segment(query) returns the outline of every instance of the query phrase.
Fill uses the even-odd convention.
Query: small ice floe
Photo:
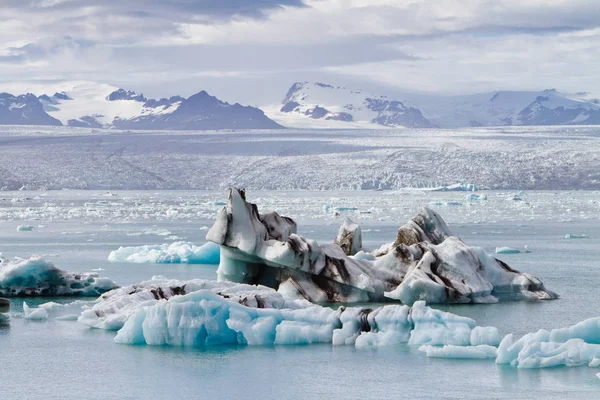
[[[478,189],[477,185],[469,183],[465,184],[466,183],[458,183],[456,184],[449,185],[445,186],[442,186],[425,189],[422,190],[427,191],[468,191],[473,192],[478,191]]]
[[[34,230],[34,227],[30,225],[19,225],[17,228],[18,233],[19,232],[32,231]]]
[[[433,358],[465,359],[495,359],[497,356],[497,348],[489,345],[467,346],[463,346],[447,345],[442,347],[427,345],[423,345],[418,349],[426,354],[426,357]]]
[[[171,244],[153,245],[148,245],[133,247],[122,247],[110,253],[108,260],[114,262],[147,263],[177,263],[200,264],[218,264],[220,259],[220,246],[214,243],[209,242],[201,246],[197,246],[188,242],[176,242]]]
[[[527,253],[531,253],[531,252],[528,248],[528,246],[524,246],[524,249],[522,250],[504,246],[502,247],[496,247],[495,252],[497,254],[512,254]]]
[[[28,306],[26,302],[23,302],[23,317],[28,320],[42,321],[48,319],[48,311],[44,308],[38,308],[32,309]]]
[[[587,235],[583,234],[566,234],[565,237],[565,239],[583,239],[587,238]]]
[[[44,296],[98,296],[119,286],[108,278],[99,277],[97,273],[79,273],[66,271],[56,268],[53,263],[45,260],[39,256],[34,256],[28,259],[15,258],[10,260],[2,259],[2,268],[0,268],[0,296],[11,297]]]
[[[165,229],[156,228],[152,229],[146,229],[141,232],[137,232],[127,233],[127,236],[137,236],[148,235],[167,236],[172,235],[172,232]]]
[[[461,206],[462,204],[462,203],[455,201],[449,201],[445,202],[437,201],[433,201],[428,204],[431,206]]]
[[[467,195],[466,196],[466,200],[469,201],[478,201],[487,200],[487,195],[483,194],[479,194],[471,193]]]

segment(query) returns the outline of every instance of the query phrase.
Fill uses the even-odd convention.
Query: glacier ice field
[[[354,346],[296,345],[142,346],[139,342],[139,329],[161,322],[152,315],[137,315],[140,326],[132,318],[117,340],[138,345],[115,345],[115,331],[95,329],[74,321],[84,303],[94,298],[35,297],[23,299],[13,298],[10,322],[0,322],[1,399],[17,399],[25,389],[31,398],[48,397],[97,399],[110,397],[129,398],[153,397],[252,398],[371,398],[476,399],[480,398],[529,399],[599,398],[600,385],[595,364],[600,364],[600,356],[575,339],[577,332],[554,331],[600,315],[599,300],[600,265],[597,250],[600,244],[600,191],[438,191],[400,190],[392,191],[252,191],[252,199],[264,210],[275,210],[298,221],[299,233],[323,243],[332,242],[346,216],[361,225],[364,247],[374,248],[394,237],[398,228],[426,205],[442,215],[454,233],[471,245],[476,245],[518,269],[537,276],[562,298],[553,301],[431,306],[436,310],[457,314],[469,328],[461,333],[473,347],[431,346],[426,338],[413,345],[399,340],[392,346],[370,346],[367,335]],[[22,191],[0,191],[0,254],[4,258],[39,256],[74,274],[96,274],[126,287],[161,275],[173,280],[216,279],[215,251],[204,239],[216,213],[227,199],[226,191]],[[531,349],[540,349],[546,337],[562,338],[564,343],[541,349],[546,354],[568,354],[568,362],[587,357],[584,367],[520,368],[489,360],[497,355],[499,340],[509,333],[499,346],[505,359],[513,360],[525,334]],[[52,318],[55,307],[39,308],[40,303],[68,304],[61,318]],[[237,328],[249,339],[248,326],[241,324],[250,317],[239,314]],[[298,337],[290,323],[287,336],[280,336],[281,343]],[[496,327],[498,331],[479,329],[473,334],[474,321],[479,327]],[[268,329],[267,325],[253,324],[252,332]],[[520,359],[524,366],[536,362],[536,357]],[[158,344],[169,335],[155,338]],[[210,303],[212,297],[206,293],[204,300]],[[281,318],[276,313],[263,318]]]

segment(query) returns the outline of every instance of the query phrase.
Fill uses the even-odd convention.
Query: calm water
[[[34,322],[20,319],[21,304],[16,300],[10,324],[0,327],[0,399],[46,398],[81,399],[183,397],[200,398],[329,399],[364,398],[469,398],[535,399],[600,398],[600,381],[595,375],[599,370],[586,367],[537,370],[520,370],[486,361],[429,359],[409,346],[364,350],[326,345],[257,347],[224,346],[202,349],[114,345],[114,333],[89,329],[77,323],[65,321]],[[181,238],[202,244],[205,233],[200,227],[211,225],[210,215],[218,207],[209,202],[224,199],[222,193],[172,195],[156,200],[157,193],[137,192],[131,204],[124,200],[128,192],[121,192],[107,204],[88,202],[102,200],[97,193],[50,193],[42,199],[11,201],[23,193],[0,193],[0,252],[9,257],[43,254],[61,268],[78,271],[103,268],[99,273],[125,285],[159,274],[175,278],[215,278],[216,266],[107,263],[108,253],[122,245],[158,244]],[[451,229],[468,243],[493,251],[496,246],[522,247],[527,244],[533,253],[501,256],[511,266],[534,274],[563,297],[557,301],[534,303],[504,303],[492,305],[442,306],[446,310],[476,319],[479,325],[495,325],[503,332],[524,333],[541,328],[556,328],[600,315],[600,223],[594,193],[558,194],[570,203],[564,213],[550,218],[540,210],[558,206],[546,196],[530,195],[530,211],[507,201],[501,196],[485,205],[447,207],[438,209],[451,224]],[[298,218],[301,233],[325,242],[334,238],[340,219],[322,213],[322,205],[331,203],[332,198],[371,213],[350,215],[363,226],[365,247],[375,247],[394,238],[398,220],[404,220],[417,211],[418,206],[440,198],[440,194],[416,194],[406,198],[399,210],[373,210],[380,193],[353,194],[348,200],[326,192],[309,195],[288,193],[275,200],[262,193],[263,201],[277,209],[293,203],[287,214]],[[26,222],[37,227],[34,232],[16,232],[16,226]],[[585,233],[589,239],[566,240],[565,233]],[[444,194],[444,200],[464,199],[464,194]],[[51,299],[27,300],[34,305]],[[200,202],[190,202],[190,196],[200,197]]]

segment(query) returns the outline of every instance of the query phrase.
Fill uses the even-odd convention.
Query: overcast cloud
[[[600,61],[600,0],[586,0],[241,0],[3,0],[0,6],[0,87],[27,87],[41,81],[92,80],[114,84],[152,96],[187,95],[204,89],[226,100],[258,105],[280,101],[291,84],[299,80],[317,80],[389,93],[404,92],[468,93],[501,89],[535,89],[556,88],[563,91],[588,91],[600,96],[600,80],[597,72]]]

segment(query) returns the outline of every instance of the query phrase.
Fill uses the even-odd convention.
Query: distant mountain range
[[[258,108],[224,102],[202,91],[187,98],[179,96],[157,99],[147,98],[142,94],[105,84],[84,81],[63,83],[54,87],[56,92],[16,95],[0,92],[0,125],[39,125],[151,130],[280,129],[284,127],[299,128],[385,128],[396,127],[419,128],[443,128],[495,126],[570,125],[600,125],[600,101],[585,93],[565,94],[552,89],[541,91],[500,91],[470,95],[446,96],[403,94],[390,98],[344,87],[315,82],[298,82],[293,84],[280,105],[263,107],[265,112]]]
[[[382,127],[414,127],[418,128],[437,127],[447,128],[485,126],[569,125],[591,125],[600,124],[600,100],[591,98],[587,93],[565,94],[552,89],[541,91],[501,91],[461,96],[401,95],[396,99],[370,94],[363,91],[316,82],[298,82],[293,84],[278,109],[268,109],[267,116],[289,127]]]
[[[228,129],[276,129],[282,126],[268,118],[259,108],[226,103],[202,91],[186,99],[180,96],[158,99],[149,99],[140,94],[108,85],[89,82],[76,82],[63,85],[63,89],[51,95],[47,94],[36,95],[30,94],[15,96],[5,93],[0,94],[0,125],[65,125],[79,127],[154,130],[205,130]]]

